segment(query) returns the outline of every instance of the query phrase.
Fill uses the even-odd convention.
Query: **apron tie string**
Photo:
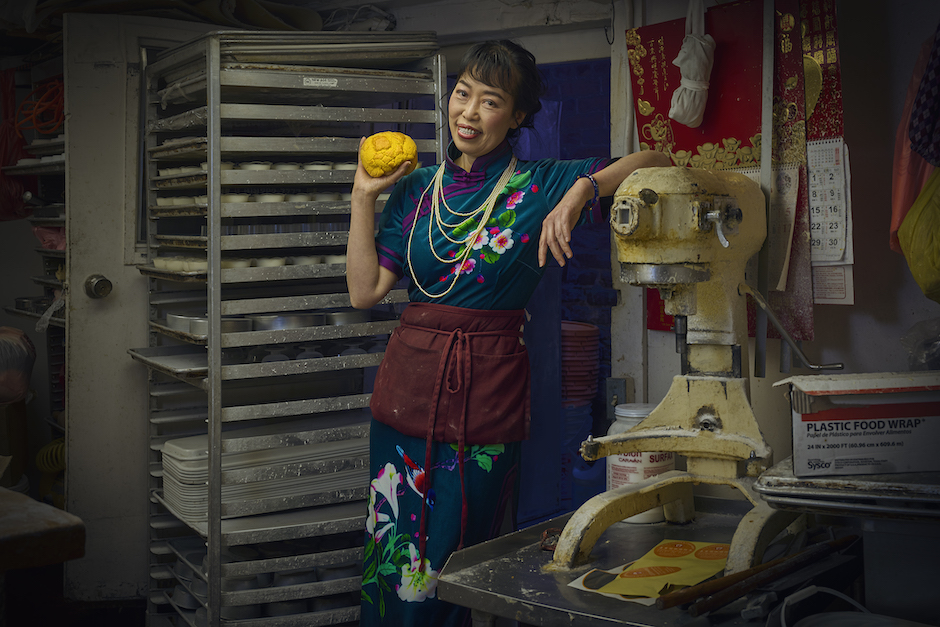
[[[463,548],[468,516],[468,506],[465,482],[465,450],[467,405],[470,397],[465,391],[470,389],[471,367],[470,340],[472,336],[508,336],[522,337],[522,331],[487,331],[466,333],[459,329],[452,331],[445,331],[412,326],[402,322],[401,326],[414,328],[447,336],[446,346],[442,351],[435,382],[428,417],[424,466],[425,478],[419,528],[419,572],[424,572],[427,540],[427,502],[432,482],[431,466],[434,440],[437,426],[437,409],[443,387],[450,394],[464,392],[461,402],[457,448],[459,475],[461,486],[461,529],[458,549]]]

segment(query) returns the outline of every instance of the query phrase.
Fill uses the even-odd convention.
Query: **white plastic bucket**
[[[675,468],[675,461],[673,452],[634,452],[608,456],[606,466],[607,479],[606,486],[608,490],[628,484],[635,484],[657,475]],[[607,435],[613,435],[627,431],[645,419],[657,405],[655,404],[639,403],[619,404],[615,409],[615,420],[608,431]],[[663,507],[660,506],[625,519],[629,523],[650,523],[665,521]]]

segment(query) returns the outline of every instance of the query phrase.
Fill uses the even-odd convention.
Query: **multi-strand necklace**
[[[420,291],[426,296],[433,299],[440,298],[448,294],[454,287],[472,251],[473,244],[477,241],[490,219],[497,200],[510,180],[515,170],[517,159],[513,156],[508,166],[485,201],[477,208],[467,212],[455,211],[449,207],[444,196],[442,183],[446,164],[441,165],[429,184],[422,193],[416,210],[406,249],[407,259],[412,279]],[[416,275],[412,258],[412,243],[422,205],[430,189],[431,193],[431,215],[428,222],[428,243],[431,253],[439,262],[447,264],[457,264],[453,272],[454,276],[446,290],[438,294],[432,294],[422,286]],[[438,254],[433,244],[433,231],[435,225],[447,241],[458,247],[464,246],[462,254],[451,259],[447,259]],[[463,238],[458,238],[451,235],[454,229],[477,219],[480,216],[477,226],[470,234]],[[445,221],[440,208],[441,203],[451,215],[461,219],[458,224],[451,224]]]

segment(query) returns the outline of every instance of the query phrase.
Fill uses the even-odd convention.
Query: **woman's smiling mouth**
[[[481,132],[471,127],[462,125],[458,125],[457,128],[458,134],[463,138],[469,139],[478,136]]]

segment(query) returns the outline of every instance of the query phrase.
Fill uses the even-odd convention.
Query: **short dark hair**
[[[540,100],[545,91],[541,74],[533,54],[515,42],[508,40],[490,40],[475,44],[468,49],[461,60],[457,73],[458,79],[465,74],[474,79],[488,85],[502,89],[512,95],[515,111],[522,111],[526,115],[519,127],[533,127],[535,114],[542,108]],[[519,130],[511,128],[507,134],[510,138]]]

